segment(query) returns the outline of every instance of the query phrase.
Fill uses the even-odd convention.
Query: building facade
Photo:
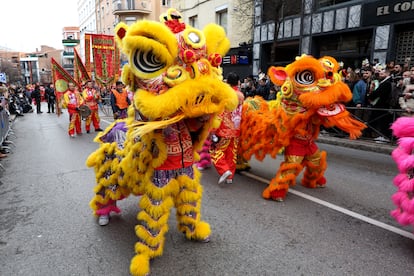
[[[196,28],[203,29],[208,23],[216,23],[224,28],[231,44],[231,48],[226,56],[224,56],[222,65],[223,69],[223,75],[225,76],[231,71],[235,72],[242,78],[252,73],[252,68],[253,16],[253,0],[249,1],[241,0],[213,0],[199,1],[195,2],[190,0],[177,0],[173,2],[175,8],[180,11],[186,23]]]
[[[63,30],[63,35],[62,44],[64,49],[63,50],[62,57],[61,62],[62,60],[62,66],[67,72],[73,76],[74,74],[74,49],[77,48],[80,43],[80,34],[79,27],[64,27]]]
[[[318,57],[325,55],[330,55],[343,62],[347,66],[355,68],[360,67],[362,60],[366,58],[372,62],[379,62],[383,64],[393,60],[397,63],[413,65],[414,57],[414,2],[397,0],[377,0],[373,1],[349,0],[308,0],[296,1],[255,0],[255,11],[253,56],[253,74],[257,74],[261,70],[265,72],[270,65],[284,65],[294,60],[295,56],[305,53]],[[281,8],[278,10],[277,17],[273,20],[265,15],[270,6],[277,6],[278,2]],[[284,12],[292,5],[299,7],[297,11],[288,13]]]

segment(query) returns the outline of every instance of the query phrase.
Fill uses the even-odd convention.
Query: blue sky
[[[58,49],[62,49],[62,33],[63,27],[70,26],[78,26],[77,3],[78,0],[10,0],[6,1],[1,1],[0,30],[0,46],[9,48],[13,50],[25,52],[33,52],[42,45],[46,45]]]

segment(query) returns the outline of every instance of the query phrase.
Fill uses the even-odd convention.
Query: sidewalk
[[[352,140],[346,137],[344,138],[333,137],[327,134],[320,134],[318,138],[317,142],[322,143],[357,149],[362,150],[375,152],[379,153],[390,154],[398,146],[389,144],[390,143],[384,144],[380,144],[373,141],[359,139],[355,140]]]

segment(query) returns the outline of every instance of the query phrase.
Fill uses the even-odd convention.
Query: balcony
[[[63,51],[62,55],[64,56],[62,57],[69,58],[74,58],[74,52],[67,51]]]
[[[152,2],[148,0],[131,0],[129,1],[118,1],[114,3],[113,14],[119,16],[124,16],[142,14],[150,14],[152,11]]]
[[[80,40],[78,39],[63,39],[62,42],[63,45],[66,46],[72,46],[72,47],[76,46],[80,44]]]

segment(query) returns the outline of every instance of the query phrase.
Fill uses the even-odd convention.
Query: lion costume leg
[[[296,183],[296,178],[299,174],[303,168],[302,164],[301,164],[304,158],[303,156],[289,155],[285,155],[285,161],[281,163],[280,167],[275,177],[271,181],[268,187],[264,190],[262,194],[263,198],[268,199],[272,199],[276,201],[283,201],[285,197],[290,186],[294,186]]]
[[[208,223],[201,221],[201,213],[200,213],[202,193],[202,187],[200,184],[201,175],[198,170],[194,170],[194,177],[184,176],[184,175],[177,178],[179,185],[179,193],[175,200],[176,212],[178,224],[178,229],[185,234],[187,239],[195,240],[199,240],[204,242],[208,242],[211,230]]]
[[[325,187],[326,181],[324,174],[327,167],[326,156],[326,152],[318,150],[314,154],[305,157],[305,159],[303,163],[306,168],[302,181],[302,185],[309,188]]]
[[[136,256],[131,260],[130,271],[132,275],[147,275],[150,271],[149,259],[162,255],[165,239],[165,235],[168,230],[168,220],[170,215],[170,211],[174,204],[173,198],[178,194],[178,190],[179,185],[176,179],[179,170],[154,170],[153,182],[144,184],[144,192],[139,204],[141,210],[138,214],[137,218],[139,222],[135,229],[138,241],[135,245]]]

